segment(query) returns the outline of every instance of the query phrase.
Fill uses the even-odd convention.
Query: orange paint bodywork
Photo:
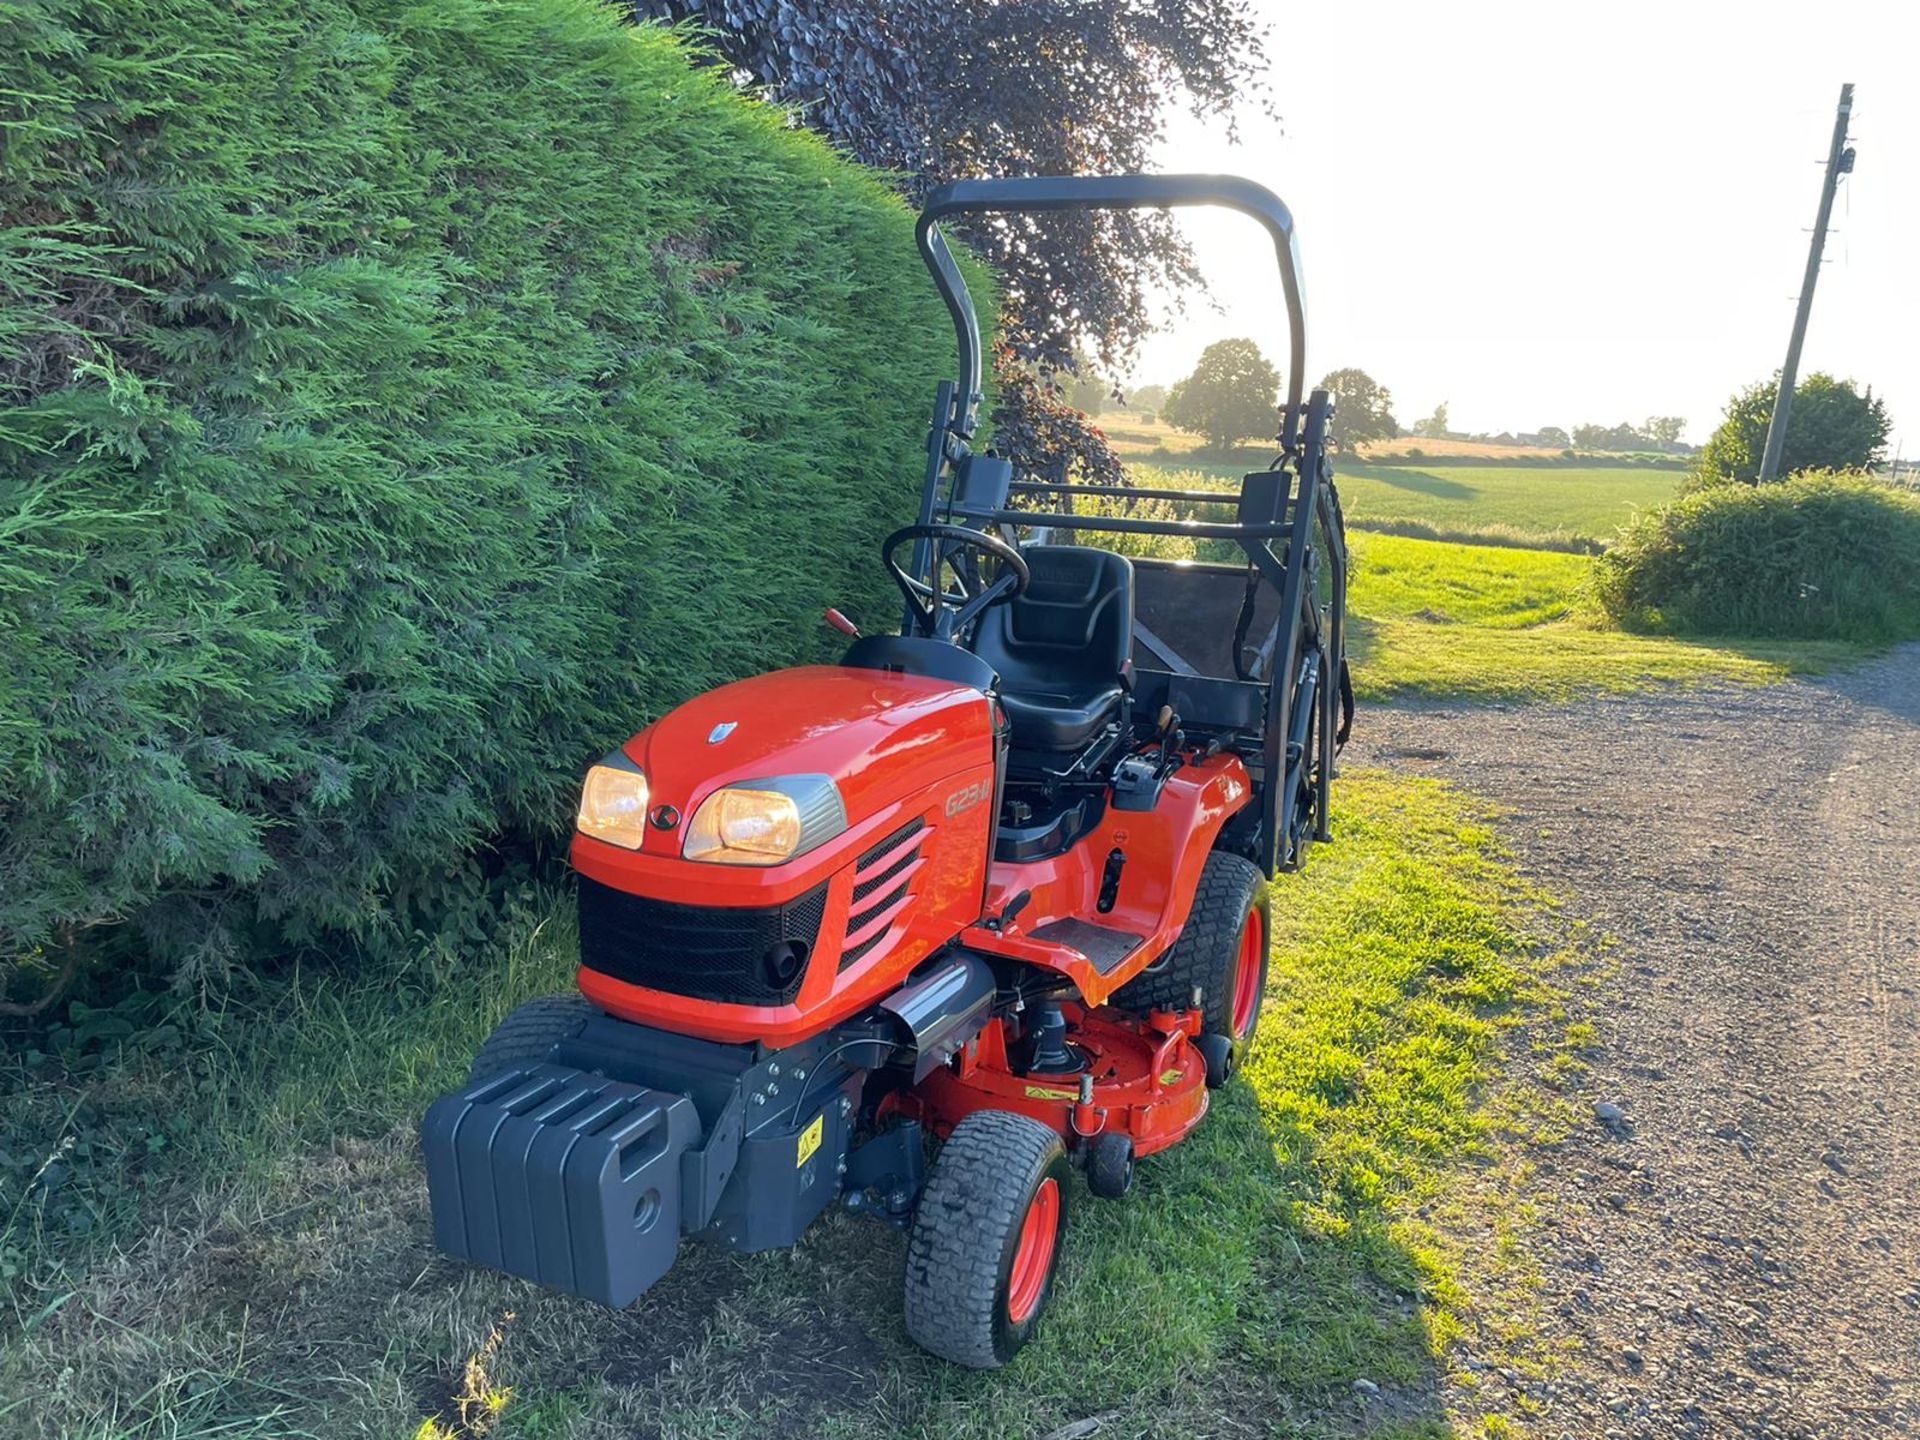
[[[921,676],[839,667],[806,667],[738,682],[692,699],[622,747],[648,777],[652,807],[671,806],[681,819],[672,829],[649,828],[637,852],[576,833],[571,858],[580,874],[630,893],[692,906],[765,908],[784,904],[826,884],[825,913],[799,989],[790,1005],[726,1004],[639,986],[583,966],[577,978],[583,995],[620,1018],[726,1043],[794,1044],[854,1015],[897,988],[926,956],[957,939],[972,950],[1056,971],[1073,983],[1087,1007],[1098,1007],[1178,940],[1215,838],[1229,817],[1249,803],[1252,788],[1239,758],[1223,754],[1175,770],[1151,813],[1108,810],[1092,832],[1063,855],[1027,863],[987,863],[994,816],[995,719],[993,702],[971,687]],[[813,772],[833,776],[848,812],[846,832],[786,863],[766,867],[714,864],[681,857],[689,817],[719,787]],[[1139,936],[1138,947],[1104,974],[1083,952],[1034,932],[1070,918]],[[912,856],[881,891],[909,881],[902,898],[876,913],[872,892],[855,901],[855,888]],[[1116,848],[1128,857],[1110,910],[1097,909],[1106,858]],[[917,819],[920,830],[867,870],[860,857]],[[1023,891],[1031,898],[1004,927],[988,926]],[[843,971],[841,954],[881,936]]]
[[[992,701],[970,687],[930,678],[844,667],[805,667],[740,681],[692,699],[628,742],[623,752],[648,775],[651,806],[671,805],[682,818],[671,830],[651,827],[637,852],[576,833],[570,857],[580,874],[627,892],[682,904],[725,908],[777,906],[827,883],[825,914],[795,1002],[774,1008],[718,1003],[632,985],[583,966],[577,980],[585,997],[620,1018],[722,1042],[793,1043],[854,1014],[899,986],[917,963],[980,918],[992,821],[995,743]],[[843,834],[779,866],[735,866],[683,859],[687,821],[714,789],[797,774],[827,774],[839,787],[850,824]],[[848,933],[860,856],[917,818],[924,828],[874,868],[884,870],[912,850],[904,896]],[[884,937],[842,973],[840,954],[877,934]]]
[[[1192,1043],[1200,1028],[1200,1011],[1134,1016],[1100,1006],[1178,940],[1220,829],[1252,797],[1249,776],[1237,756],[1219,755],[1175,769],[1151,812],[1106,811],[1093,830],[1060,856],[1026,863],[989,862],[996,802],[996,706],[976,689],[925,677],[839,667],[810,667],[742,681],[693,699],[629,741],[623,751],[648,776],[651,807],[672,807],[678,823],[649,829],[637,852],[576,833],[571,858],[580,874],[627,892],[683,905],[719,908],[780,906],[825,886],[824,915],[793,1003],[761,1006],[724,1003],[638,986],[583,966],[577,980],[585,997],[622,1019],[717,1041],[784,1047],[857,1015],[899,987],[926,957],[951,944],[1059,973],[1080,992],[1065,1008],[1074,1043],[1088,1059],[1092,1098],[1080,1100],[1078,1078],[1015,1075],[1005,1052],[1016,1017],[998,1017],[949,1065],[883,1100],[883,1111],[920,1119],[941,1136],[975,1109],[1013,1110],[1055,1127],[1075,1145],[1117,1130],[1144,1156],[1178,1142],[1206,1113],[1205,1065]],[[845,805],[849,826],[841,835],[779,866],[731,866],[682,858],[688,819],[715,789],[801,773],[833,776]],[[1035,933],[1064,919],[1132,934],[1139,943],[1105,973],[1082,950]],[[1127,856],[1110,907],[1099,909],[1107,858],[1116,849]],[[1010,919],[999,919],[1023,892],[1029,898]],[[874,941],[843,969],[841,955]]]
[[[1074,1044],[1086,1061],[1085,1078],[1092,1080],[1090,1100],[1080,1100],[1081,1074],[1013,1074],[1007,1063],[1007,1019],[990,1024],[950,1068],[935,1070],[913,1091],[888,1095],[882,1111],[918,1120],[943,1139],[967,1115],[983,1110],[1005,1110],[1023,1114],[1058,1131],[1075,1146],[1103,1133],[1119,1133],[1131,1140],[1136,1157],[1151,1155],[1178,1143],[1204,1118],[1209,1104],[1204,1060],[1191,1042],[1201,1031],[1201,1012],[1153,1013],[1141,1017],[1069,1003],[1063,1007]]]
[[[1024,864],[995,863],[990,872],[987,916],[998,916],[1024,890],[1032,899],[998,929],[976,924],[961,937],[969,948],[1057,971],[1073,982],[1085,1003],[1063,1005],[1070,1040],[1086,1059],[1091,1098],[1079,1099],[1080,1075],[1015,1075],[1008,1063],[1010,1016],[990,1024],[952,1067],[932,1071],[913,1092],[888,1097],[889,1107],[943,1135],[978,1110],[1011,1110],[1049,1125],[1076,1147],[1107,1131],[1126,1135],[1138,1157],[1153,1154],[1182,1140],[1203,1119],[1208,1107],[1204,1060],[1191,1043],[1201,1032],[1200,1010],[1137,1016],[1099,1006],[1176,942],[1187,921],[1207,858],[1225,821],[1250,802],[1251,786],[1238,757],[1218,756],[1176,770],[1151,813],[1108,810],[1094,831],[1062,856]],[[1081,950],[1033,934],[1054,920],[1075,919],[1141,936],[1141,944],[1104,974]],[[1105,859],[1116,848],[1128,856],[1110,911],[1097,909]]]
[[[971,949],[1057,970],[1072,980],[1089,1006],[1099,1006],[1179,939],[1208,856],[1223,824],[1250,801],[1251,787],[1244,765],[1236,756],[1222,755],[1174,771],[1152,812],[1124,812],[1109,808],[1094,832],[1063,855],[1024,864],[994,863],[989,877],[986,915],[997,917],[1022,890],[1031,893],[1030,901],[1002,930],[973,925],[961,939]],[[1061,919],[1077,919],[1138,935],[1143,943],[1105,975],[1079,950],[1033,936],[1036,930]],[[1106,857],[1118,848],[1127,858],[1112,910],[1103,914],[1096,910]]]

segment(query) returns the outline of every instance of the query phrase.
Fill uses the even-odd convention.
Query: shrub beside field
[[[885,613],[873,538],[909,516],[931,386],[950,349],[946,322],[914,255],[909,212],[876,180],[688,60],[680,41],[584,0],[183,4],[13,8],[0,17],[10,76],[0,116],[0,536],[0,959],[41,953],[42,980],[66,947],[128,920],[174,958],[263,950],[331,933],[413,944],[480,882],[474,848],[497,837],[551,834],[584,765],[667,704],[750,670],[822,655],[821,608]]]
[[[1609,617],[1633,629],[1682,633],[1883,642],[1920,636],[1920,497],[1883,486],[1862,474],[1813,472],[1776,485],[1706,487],[1639,518],[1596,566],[1594,593]]]

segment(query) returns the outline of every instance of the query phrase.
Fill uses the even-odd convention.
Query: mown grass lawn
[[[515,1000],[566,983],[572,942],[563,918],[531,934],[490,970],[419,968],[377,984],[313,976],[268,981],[250,1005],[188,1023],[167,1054],[111,1050],[79,1072],[49,1058],[6,1077],[14,1122],[36,1116],[51,1135],[89,1125],[103,1145],[73,1181],[103,1201],[95,1239],[35,1231],[37,1202],[15,1205],[6,1241],[27,1271],[14,1277],[0,1360],[0,1432],[29,1436],[409,1436],[427,1421],[450,1436],[1040,1436],[1070,1421],[1101,1415],[1100,1435],[1339,1433],[1392,1436],[1480,1433],[1484,1415],[1454,1346],[1526,1369],[1525,1198],[1498,1166],[1497,1118],[1553,1106],[1551,1093],[1523,1080],[1535,1103],[1489,1105],[1507,1026],[1538,1010],[1550,961],[1528,935],[1535,900],[1512,875],[1481,807],[1437,783],[1359,772],[1342,788],[1337,840],[1276,888],[1276,955],[1258,1055],[1193,1140],[1145,1165],[1135,1195],[1115,1205],[1077,1194],[1065,1272],[1047,1331],[1013,1368],[990,1376],[953,1370],[908,1346],[898,1326],[902,1239],[876,1222],[835,1215],[793,1251],[748,1258],[690,1246],[676,1272],[629,1313],[615,1314],[435,1256],[413,1131],[427,1098],[455,1079],[487,1026]],[[182,1116],[181,1141],[148,1154],[133,1138],[142,1124]]]
[[[1585,694],[1628,691],[1661,684],[1765,683],[1846,663],[1866,653],[1861,647],[1834,642],[1697,640],[1635,634],[1601,626],[1591,618],[1586,592],[1592,558],[1553,551],[1449,543],[1354,531],[1351,535],[1350,642],[1357,691],[1364,697],[1493,701],[1566,700]]]

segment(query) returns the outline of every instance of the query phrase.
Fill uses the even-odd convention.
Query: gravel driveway
[[[1545,1264],[1549,1318],[1575,1355],[1553,1388],[1540,1436],[1920,1436],[1920,647],[1910,647],[1848,674],[1764,689],[1643,695],[1557,708],[1375,710],[1361,715],[1350,760],[1452,778],[1512,810],[1505,830],[1532,876],[1617,940],[1618,972],[1600,988],[1595,1015],[1604,1040],[1589,1092],[1598,1112],[1582,1135],[1542,1155],[1543,1183],[1559,1203]]]

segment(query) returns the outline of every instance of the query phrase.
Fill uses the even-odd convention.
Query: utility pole
[[[1842,86],[1809,254],[1785,363],[1782,369],[1758,477],[1761,482],[1773,481],[1778,476],[1801,353],[1838,180],[1853,169],[1854,153],[1846,144],[1854,87],[1850,82]]]

